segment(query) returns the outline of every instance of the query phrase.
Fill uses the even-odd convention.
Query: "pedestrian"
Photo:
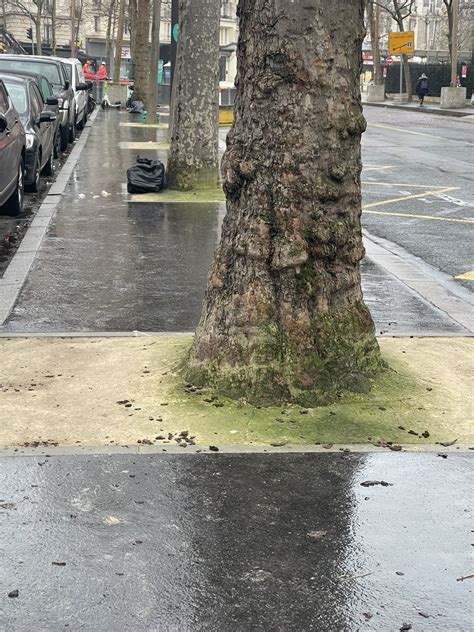
[[[91,60],[86,60],[85,64],[83,66],[83,70],[84,74],[87,73],[91,73]]]
[[[417,80],[416,88],[416,92],[420,102],[420,106],[423,106],[425,98],[429,91],[428,78],[424,72]]]
[[[102,62],[99,68],[98,72],[98,76],[100,80],[105,80],[108,78],[106,66],[105,62]]]

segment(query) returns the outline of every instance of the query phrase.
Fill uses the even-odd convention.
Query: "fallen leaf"
[[[14,590],[8,593],[8,597],[13,598],[15,598],[19,597],[19,590],[17,589]]]
[[[108,516],[103,519],[104,524],[111,525],[116,525],[121,523],[122,521],[118,517],[112,516]]]
[[[406,632],[412,629],[412,625],[408,623],[403,623],[400,629],[400,632]]]
[[[365,481],[360,484],[361,486],[365,487],[380,486],[378,485],[385,487],[392,486],[394,485],[387,482],[382,480],[383,481]]]
[[[449,447],[453,445],[457,442],[457,439],[454,439],[456,440],[445,442],[439,442],[439,446],[440,445],[444,447]]]
[[[66,562],[58,561],[54,561],[53,560],[52,565],[57,566],[63,567],[66,566]]]

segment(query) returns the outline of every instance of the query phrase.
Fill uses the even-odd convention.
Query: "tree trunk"
[[[108,14],[106,35],[106,39],[105,56],[107,63],[108,67],[110,67],[110,60],[111,54],[112,42],[114,35],[112,31],[112,23],[113,17],[115,10],[115,0],[111,0],[110,9]]]
[[[161,0],[153,0],[153,14],[150,56],[149,75],[149,83],[147,105],[147,123],[152,124],[156,123],[156,111],[158,99],[158,73],[160,54],[160,36],[161,14]]]
[[[120,74],[122,55],[123,38],[124,26],[125,10],[126,0],[119,0],[119,10],[117,32],[117,36],[115,46],[114,71],[113,76],[113,84],[120,84]]]
[[[36,55],[42,55],[42,36],[41,32],[42,24],[42,2],[38,2],[37,7],[37,15],[35,23],[37,46]]]
[[[218,186],[218,109],[220,0],[180,0],[180,39],[179,52],[176,67],[176,91],[173,116],[171,144],[168,165],[167,182],[171,188],[188,190]]]
[[[135,51],[135,59],[134,57],[136,75],[134,85],[134,95],[135,99],[146,103],[148,91],[149,55],[149,35],[150,13],[150,0],[137,0],[137,15],[136,28]]]
[[[367,13],[371,37],[371,41],[374,70],[374,85],[384,85],[380,54],[380,44],[379,40],[380,34],[380,6],[377,4],[374,11],[374,4],[373,0],[369,0],[367,3]]]
[[[136,39],[136,32],[137,10],[137,0],[129,0],[129,23],[130,41],[130,45],[131,59],[133,63],[135,59]]]
[[[240,33],[238,57],[239,63],[235,123],[229,135],[222,168],[227,199],[227,211],[220,244],[210,271],[203,311],[185,372],[187,379],[197,385],[207,385],[228,396],[263,405],[288,401],[312,406],[330,401],[344,391],[367,392],[371,378],[382,364],[371,315],[363,302],[359,264],[364,254],[361,232],[361,163],[360,136],[367,126],[361,109],[359,79],[361,48],[364,31],[364,0],[310,0],[288,4],[287,0],[239,1]]]
[[[57,14],[56,0],[52,0],[51,15],[51,19],[52,41],[52,56],[56,56],[57,52],[56,47],[57,49],[56,26],[56,12]]]

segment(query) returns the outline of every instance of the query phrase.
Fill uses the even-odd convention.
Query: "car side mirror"
[[[0,114],[0,134],[3,134],[8,128],[8,123],[6,117],[2,114]]]
[[[80,91],[84,91],[88,90],[88,85],[85,83],[78,83],[76,87],[77,90]]]
[[[94,89],[93,88],[93,82],[90,80],[86,80],[88,81],[85,81],[86,86],[87,84],[87,89],[90,90]]]
[[[70,83],[67,79],[64,85],[64,89],[66,90],[69,90],[70,86]]]
[[[42,123],[48,123],[53,121],[56,120],[56,115],[54,112],[48,111],[42,111],[40,115],[39,121],[40,125]]]
[[[57,106],[58,104],[59,103],[57,98],[53,97],[49,97],[46,101],[46,104],[50,106]]]

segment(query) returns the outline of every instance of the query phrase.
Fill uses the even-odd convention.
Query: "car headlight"
[[[26,148],[28,149],[32,148],[35,140],[35,136],[33,134],[27,133],[26,134]]]

